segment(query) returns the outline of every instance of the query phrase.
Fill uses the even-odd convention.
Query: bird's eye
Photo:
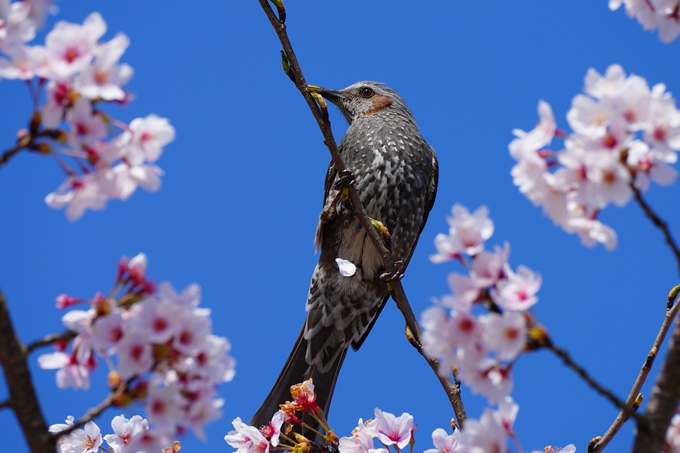
[[[374,94],[374,90],[368,87],[364,87],[360,89],[360,95],[365,98],[369,98],[373,96]]]

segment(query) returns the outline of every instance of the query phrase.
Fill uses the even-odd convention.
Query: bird
[[[339,109],[350,125],[337,148],[350,173],[338,172],[331,160],[325,179],[323,207],[316,230],[315,243],[321,253],[311,279],[306,305],[307,316],[296,342],[275,384],[262,405],[250,421],[250,426],[266,426],[282,404],[291,400],[290,387],[312,378],[317,402],[327,416],[340,369],[350,346],[356,351],[361,347],[389,298],[388,284],[381,276],[386,272],[381,256],[353,212],[351,204],[338,201],[345,184],[353,184],[369,217],[380,221],[390,231],[392,258],[401,265],[400,272],[408,265],[436,197],[439,170],[436,153],[422,136],[411,111],[397,92],[378,82],[362,81],[340,90],[313,87],[315,91]],[[349,261],[357,268],[353,276],[342,276],[337,259]]]

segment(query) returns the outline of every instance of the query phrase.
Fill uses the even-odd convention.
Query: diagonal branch
[[[633,453],[656,453],[660,451],[664,441],[667,428],[673,416],[680,401],[680,324],[676,319],[675,324],[668,348],[668,352],[652,392],[651,397],[646,409],[645,416],[649,422],[645,430],[639,427],[633,449]]]
[[[0,291],[0,363],[4,371],[9,395],[8,403],[14,411],[30,449],[34,453],[55,453],[55,443],[48,431],[31,378],[27,360],[27,351],[18,339],[12,324],[4,296]]]
[[[53,445],[59,437],[65,436],[78,429],[101,414],[101,413],[112,405],[115,397],[121,393],[113,391],[98,405],[89,409],[85,415],[72,425],[66,429],[57,433],[51,434]],[[124,389],[125,385],[120,387]]]
[[[51,334],[46,336],[27,345],[26,346],[26,352],[30,353],[36,349],[61,341],[65,341],[67,342],[73,339],[77,335],[76,332],[70,330],[57,334]]]
[[[647,424],[645,418],[636,412],[635,408],[625,402],[621,401],[614,393],[604,387],[592,378],[586,370],[575,362],[570,356],[568,352],[551,343],[550,343],[545,347],[561,358],[565,365],[573,370],[592,388],[607,399],[613,404],[626,413],[629,417],[632,416],[638,422],[638,426],[643,426]]]
[[[267,0],[259,0],[260,4],[276,32],[288,61],[283,63],[289,65],[289,76],[301,93],[312,113],[324,137],[324,141],[330,152],[333,163],[338,173],[345,172],[347,168],[341,157],[326,114],[318,105],[309,92],[307,83],[287,34],[286,27],[283,20],[279,20]],[[390,253],[369,218],[354,187],[350,184],[348,187],[350,200],[355,208],[355,215],[361,223],[370,239],[380,254],[387,273],[392,275],[396,274],[397,269]],[[436,373],[440,365],[437,360],[427,358],[422,350],[421,339],[422,333],[399,279],[390,281],[392,288],[391,295],[405,319],[407,326],[414,338],[411,343],[426,360]],[[448,396],[459,424],[462,427],[467,417],[464,410],[458,387],[448,378],[442,378],[438,373],[437,375]]]
[[[653,365],[655,359],[669,329],[680,308],[680,303],[676,303],[667,310],[664,320],[640,371],[626,400],[626,404],[632,406],[635,404],[641,389]],[[601,452],[630,417],[625,410],[621,410],[612,424],[602,437],[589,449],[589,453],[597,453]],[[674,297],[668,299],[672,305]]]
[[[680,249],[673,238],[666,222],[659,217],[643,197],[639,189],[631,181],[630,185],[636,200],[643,210],[646,215],[656,227],[660,229],[664,236],[666,242],[675,256],[678,268],[680,271]]]

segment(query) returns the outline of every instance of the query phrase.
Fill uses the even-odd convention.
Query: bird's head
[[[395,91],[378,82],[366,81],[361,81],[341,90],[334,90],[323,88],[310,86],[310,88],[338,107],[346,119],[350,124],[354,121],[362,117],[378,113],[387,110],[400,114],[411,120],[413,118],[411,113],[404,101]]]

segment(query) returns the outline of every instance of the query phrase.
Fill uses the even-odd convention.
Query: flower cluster
[[[323,436],[328,445],[337,447],[337,437],[333,434],[328,425],[322,410],[316,402],[316,396],[312,379],[302,382],[291,387],[291,394],[293,401],[282,405],[280,410],[275,413],[268,425],[261,427],[255,427],[244,424],[240,418],[234,419],[232,423],[235,429],[226,435],[224,439],[231,446],[237,449],[238,453],[267,453],[272,449],[290,449],[299,443],[307,444],[311,441],[298,434],[294,438],[288,436],[291,429],[286,430],[286,435],[280,431],[284,421],[290,425],[295,424],[307,427],[301,418],[302,414],[307,414],[313,418],[327,434]],[[280,437],[286,444],[280,444]]]
[[[67,352],[68,343],[63,342],[56,344],[58,351],[40,356],[38,360],[41,367],[47,369],[58,369],[56,377],[58,387],[89,388],[89,374],[97,365],[95,353],[104,358],[110,370],[108,379],[114,396],[113,405],[125,406],[136,400],[145,401],[145,410],[153,429],[147,435],[165,444],[179,432],[191,427],[198,437],[204,438],[203,426],[221,415],[219,409],[224,402],[216,397],[215,385],[231,380],[234,374],[234,361],[228,354],[230,346],[226,339],[211,334],[210,310],[197,307],[200,301],[200,287],[194,283],[178,294],[169,283],[163,283],[157,288],[145,275],[147,263],[145,255],[141,254],[130,260],[121,260],[115,287],[108,296],[97,294],[93,300],[87,301],[62,295],[57,298],[57,306],[63,308],[78,303],[90,303],[90,310],[70,310],[62,318],[64,325],[77,335],[70,341],[71,350]]]
[[[176,440],[170,444],[164,444],[149,431],[148,421],[137,415],[128,419],[122,414],[113,418],[111,425],[114,433],[102,436],[99,426],[92,421],[87,422],[82,429],[77,429],[66,435],[59,438],[56,449],[60,453],[96,453],[101,449],[114,453],[139,453],[143,452],[156,453],[175,453],[180,450],[180,443]],[[65,424],[52,424],[49,429],[50,433],[56,434],[70,428],[75,424],[73,416],[68,416]],[[101,446],[104,441],[109,445],[108,449]]]
[[[411,453],[415,444],[414,432],[416,428],[413,416],[405,412],[399,417],[375,407],[373,419],[365,422],[361,418],[351,436],[338,438],[328,426],[322,411],[315,403],[316,397],[311,378],[303,383],[292,386],[291,391],[294,401],[281,406],[282,410],[275,413],[270,423],[260,428],[244,424],[239,417],[233,421],[234,430],[225,436],[225,441],[240,453],[268,453],[274,450],[283,450],[296,452],[325,451],[344,453],[391,453],[392,449],[398,453],[409,445]],[[442,429],[436,429],[432,434],[434,449],[425,450],[425,453],[472,453],[491,452],[506,453],[508,438],[514,440],[518,451],[522,451],[513,426],[519,408],[509,396],[500,400],[496,411],[486,408],[480,420],[468,419],[462,431],[455,429],[450,436]],[[302,412],[313,416],[326,432],[323,436],[325,444],[315,444],[312,449],[308,439],[296,433],[291,434],[293,423],[308,428],[295,412]],[[574,453],[576,449],[571,446],[561,450],[565,453]],[[551,447],[546,447],[546,452],[557,452]],[[375,443],[376,438],[382,447],[376,448]],[[291,424],[282,430],[283,422]],[[323,433],[314,430],[318,435]]]
[[[37,27],[41,26],[51,4],[51,0],[25,0],[12,2],[0,0],[0,78],[26,80],[32,89],[35,109],[28,130],[20,131],[16,148],[52,155],[66,174],[66,181],[54,192],[47,195],[45,201],[52,208],[59,209],[66,206],[67,219],[74,221],[81,217],[86,209],[103,209],[109,199],[127,200],[139,185],[150,192],[160,189],[162,171],[155,163],[161,155],[162,147],[174,139],[175,131],[166,119],[153,115],[135,119],[128,125],[113,118],[101,109],[104,105],[114,103],[123,105],[131,101],[133,96],[122,88],[131,78],[133,71],[128,64],[119,64],[119,60],[129,44],[129,38],[121,32],[107,42],[98,42],[106,31],[106,24],[98,13],[89,14],[82,25],[59,21],[47,35],[44,46],[25,44],[34,38]],[[42,105],[38,105],[44,87],[46,100]]]
[[[428,356],[438,358],[441,363],[440,373],[447,374],[455,364],[462,380],[469,385],[474,393],[481,393],[493,403],[500,401],[510,393],[513,384],[510,374],[511,364],[525,347],[527,334],[527,319],[523,311],[533,306],[538,300],[536,294],[541,284],[541,277],[522,265],[515,272],[508,266],[509,248],[507,242],[502,248],[497,246],[493,252],[484,250],[484,243],[492,234],[494,228],[486,207],[482,207],[472,214],[464,206],[454,205],[453,216],[448,219],[450,226],[449,235],[438,234],[434,242],[439,253],[430,258],[436,263],[456,258],[467,267],[469,274],[451,273],[447,279],[453,294],[441,297],[438,305],[427,310],[422,314],[421,323],[424,329],[423,340],[424,351]],[[471,310],[478,305],[484,305],[492,309],[489,313],[477,317]]]
[[[413,433],[415,429],[413,416],[407,413],[404,413],[398,417],[390,413],[384,412],[377,408],[374,411],[375,418],[366,422],[359,418],[358,426],[353,431],[351,437],[342,437],[339,441],[339,449],[340,453],[388,453],[390,446],[394,446],[395,450],[398,452],[414,442]],[[375,448],[373,439],[377,439],[384,448]],[[444,439],[444,443],[455,445],[455,439],[452,443]]]
[[[609,7],[612,11],[617,9],[623,4],[625,4],[626,12],[630,18],[635,17],[645,30],[654,30],[658,28],[661,41],[665,43],[669,43],[676,39],[680,33],[680,0],[609,0]]]
[[[515,130],[516,138],[509,145],[510,153],[518,162],[511,172],[515,185],[536,205],[540,205],[551,219],[569,233],[578,233],[583,244],[589,247],[602,243],[609,251],[616,247],[617,237],[613,229],[597,220],[599,212],[611,203],[622,206],[630,200],[634,189],[641,192],[648,190],[651,180],[663,186],[673,184],[678,172],[668,165],[677,162],[676,151],[680,150],[680,111],[676,108],[674,99],[663,84],[658,84],[650,89],[645,79],[635,75],[626,76],[620,65],[611,65],[603,76],[591,68],[585,78],[584,94],[575,96],[566,118],[574,132],[570,134],[557,130],[551,107],[545,102],[540,100],[538,110],[541,122],[530,132]],[[560,151],[544,149],[555,136],[564,138],[564,149]]]

